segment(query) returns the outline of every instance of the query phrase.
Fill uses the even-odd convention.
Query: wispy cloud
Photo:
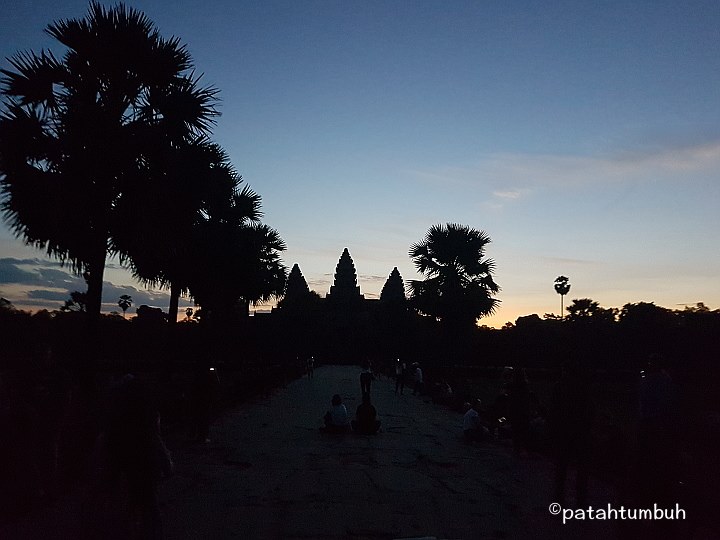
[[[331,280],[325,279],[321,279],[317,278],[315,279],[307,279],[307,282],[310,289],[316,292],[322,296],[326,294],[332,282]]]
[[[59,262],[40,259],[1,258],[0,263],[0,284],[3,289],[2,294],[10,299],[18,307],[58,309],[73,291],[86,291],[87,285],[82,278],[59,267]],[[103,281],[103,310],[108,311],[117,309],[117,299],[122,295],[131,295],[135,306],[145,304],[166,309],[169,303],[169,293],[164,290],[141,289],[130,285],[117,285],[109,281]],[[192,305],[190,300],[181,298],[180,307]]]
[[[58,291],[46,289],[39,289],[27,291],[27,298],[31,300],[50,300],[58,302],[63,302],[69,298],[69,291]]]
[[[383,282],[383,283],[387,280],[387,276],[373,275],[361,274],[359,275],[358,276],[358,281],[367,282]]]
[[[568,265],[581,266],[588,266],[601,264],[597,261],[579,259],[556,257],[542,257],[541,259],[546,262],[554,264]]]
[[[15,262],[18,259],[3,258],[5,259],[0,259],[0,284],[18,283],[33,284],[37,282],[38,278],[37,273],[21,270]]]
[[[493,191],[492,195],[498,198],[501,199],[513,200],[518,199],[528,192],[530,190],[522,189],[512,189],[508,190],[501,190]]]
[[[581,155],[502,153],[488,154],[471,166],[461,167],[451,166],[428,170],[405,170],[406,174],[425,184],[429,180],[439,183],[450,189],[457,185],[468,193],[484,196],[488,202],[507,203],[520,199],[544,188],[579,187],[601,183],[636,182],[661,179],[687,180],[689,173],[711,173],[720,169],[720,141],[712,141],[693,146],[659,147],[639,150],[627,150],[605,155]]]
[[[83,279],[69,272],[58,268],[58,263],[39,259],[25,259],[3,258],[0,261],[0,284],[15,284],[47,287],[52,288],[74,288],[73,290],[84,288],[85,284]]]

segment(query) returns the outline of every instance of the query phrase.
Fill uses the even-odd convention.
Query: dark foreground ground
[[[166,539],[295,538],[409,538],[426,537],[471,539],[492,538],[617,538],[617,524],[612,521],[583,521],[563,525],[561,517],[550,515],[553,472],[552,462],[538,454],[517,454],[506,441],[467,444],[461,439],[462,415],[406,392],[396,397],[392,381],[385,379],[373,383],[372,396],[382,422],[382,432],[375,436],[331,436],[320,433],[321,418],[333,393],[341,394],[351,414],[360,401],[359,368],[348,366],[329,366],[316,369],[314,378],[296,380],[267,397],[229,411],[213,425],[209,444],[189,444],[180,438],[167,440],[176,465],[176,474],[160,485],[160,505]],[[127,515],[122,497],[99,493],[88,487],[78,487],[60,501],[15,524],[0,528],[0,538],[127,538]],[[589,503],[600,507],[616,501],[612,488],[595,478],[591,478]]]

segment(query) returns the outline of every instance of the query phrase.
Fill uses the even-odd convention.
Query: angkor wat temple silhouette
[[[294,264],[288,278],[285,294],[278,307],[280,310],[294,307],[305,306],[314,301],[318,306],[324,304],[329,309],[356,310],[373,309],[372,305],[376,303],[403,305],[406,301],[404,284],[397,267],[393,268],[383,287],[379,299],[366,299],[360,290],[355,265],[347,247],[343,251],[337,264],[333,284],[324,299],[315,293],[311,292],[298,264]]]
[[[402,346],[400,336],[406,333],[409,315],[404,283],[397,268],[393,269],[383,287],[379,298],[373,299],[366,298],[361,292],[354,263],[348,249],[344,248],[337,264],[333,284],[324,298],[310,289],[297,264],[293,266],[288,278],[285,296],[273,310],[268,322],[273,328],[284,329],[281,333],[290,341],[283,346],[299,357],[317,355],[336,362],[354,362],[366,358],[394,354]]]

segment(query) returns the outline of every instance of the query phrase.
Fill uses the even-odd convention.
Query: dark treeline
[[[5,305],[0,310],[0,337],[3,341],[3,369],[24,364],[41,343],[51,345],[54,354],[74,370],[80,366],[114,371],[163,370],[170,374],[197,361],[221,361],[235,365],[286,366],[290,373],[310,355],[322,363],[359,364],[368,359],[389,373],[393,360],[420,361],[431,371],[447,376],[449,372],[508,366],[518,366],[553,373],[570,359],[580,360],[593,370],[634,376],[643,369],[650,355],[661,355],[680,382],[685,381],[692,385],[698,399],[706,399],[717,408],[711,386],[720,371],[716,357],[720,344],[720,310],[710,310],[702,304],[674,311],[648,303],[627,304],[619,310],[602,308],[588,299],[574,300],[565,319],[550,315],[521,317],[499,330],[482,327],[449,336],[447,328],[433,318],[414,313],[407,303],[362,300],[355,304],[333,304],[313,293],[304,302],[283,302],[271,314],[259,313],[254,317],[238,317],[226,325],[195,321],[170,325],[164,317],[140,316],[128,320],[112,315],[102,317],[101,342],[93,360],[83,358],[87,333],[82,313],[40,312],[33,314]]]
[[[447,377],[450,371],[469,372],[491,367],[518,366],[549,372],[552,378],[567,360],[579,360],[595,371],[607,372],[634,377],[644,368],[650,355],[661,355],[680,383],[687,383],[693,390],[694,400],[705,400],[716,409],[720,404],[712,385],[720,373],[716,358],[720,345],[720,310],[710,310],[702,304],[680,310],[671,310],[648,303],[625,304],[621,310],[600,308],[594,301],[574,300],[565,319],[550,315],[543,317],[532,315],[522,317],[498,330],[483,327],[450,336],[441,322],[378,302],[352,312],[338,313],[323,306],[319,300],[298,312],[281,307],[263,322],[272,334],[285,337],[276,343],[280,357],[313,354],[335,361],[355,362],[368,358],[388,367],[394,358],[421,362],[430,370]]]

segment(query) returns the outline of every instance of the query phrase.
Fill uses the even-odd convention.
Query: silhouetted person
[[[313,378],[314,376],[314,358],[315,357],[311,356],[307,359],[307,367],[306,365],[308,379],[309,378]]]
[[[509,414],[509,398],[507,393],[503,392],[498,394],[490,408],[489,415],[493,423],[493,428],[499,428],[501,424],[505,423]]]
[[[529,440],[530,448],[536,450],[540,450],[547,439],[547,412],[536,393],[530,391],[529,396],[530,407],[529,422]]]
[[[375,407],[371,404],[370,395],[368,394],[364,394],[362,403],[356,408],[356,418],[358,419],[352,421],[352,428],[355,432],[366,435],[376,434],[380,427],[381,423],[377,418],[377,412]]]
[[[419,364],[415,364],[414,376],[414,380],[413,395],[422,394],[423,382],[423,373],[421,368]]]
[[[399,389],[401,396],[403,393],[406,373],[406,366],[405,361],[401,363],[399,359],[397,359],[394,367],[395,371],[395,394],[397,394]]]
[[[463,433],[466,441],[479,441],[488,440],[490,431],[480,415],[481,411],[481,400],[477,399],[471,404],[466,404],[467,409],[463,417]]]
[[[9,516],[15,516],[20,512],[27,510],[41,495],[41,486],[36,449],[38,416],[37,411],[32,402],[32,390],[33,386],[27,373],[22,373],[18,370],[14,372],[7,371],[0,374],[0,434],[2,438],[0,445],[0,495],[0,512]]]
[[[193,384],[194,382],[191,404],[191,416],[192,420],[191,433],[191,438],[197,442],[210,442],[209,435],[210,425],[212,420],[214,407],[220,393],[220,383],[217,371],[214,367],[210,367],[202,363],[196,367]]]
[[[659,502],[672,502],[677,464],[677,449],[678,443],[676,410],[677,404],[675,388],[672,378],[666,371],[662,357],[654,354],[649,360],[647,369],[640,378],[639,399],[638,446],[639,458],[637,467],[642,498]]]
[[[530,413],[530,397],[529,386],[524,368],[514,369],[512,382],[508,386],[508,419],[511,425],[513,441],[516,449],[527,448],[529,437]]]
[[[565,483],[568,469],[571,463],[575,463],[577,468],[576,479],[576,507],[582,507],[586,504],[591,433],[593,410],[590,388],[589,371],[575,362],[569,362],[563,369],[561,380],[556,385],[553,392],[550,419],[550,425],[555,448],[556,472],[554,501],[563,504],[565,500]]]
[[[361,395],[370,394],[371,383],[374,377],[370,368],[370,365],[366,363],[360,375]]]
[[[36,351],[37,359],[41,369],[37,397],[38,423],[36,427],[38,433],[37,450],[39,461],[38,466],[41,480],[42,494],[51,499],[56,495],[58,476],[59,445],[64,422],[72,398],[72,385],[69,373],[59,365],[50,346],[43,343]]]
[[[448,382],[444,379],[439,382],[436,382],[432,387],[431,394],[433,403],[444,405],[453,406],[455,403],[455,395],[452,388]]]
[[[330,433],[344,433],[348,432],[351,424],[348,412],[345,406],[342,402],[342,398],[339,394],[335,394],[332,398],[331,402],[332,408],[324,415],[324,430]]]
[[[113,470],[125,478],[127,490],[128,504],[134,529],[133,538],[162,538],[162,530],[157,500],[156,483],[162,477],[171,475],[173,466],[168,452],[160,436],[160,420],[158,412],[152,405],[147,389],[143,383],[132,375],[126,375],[111,397],[105,437],[108,457]]]

